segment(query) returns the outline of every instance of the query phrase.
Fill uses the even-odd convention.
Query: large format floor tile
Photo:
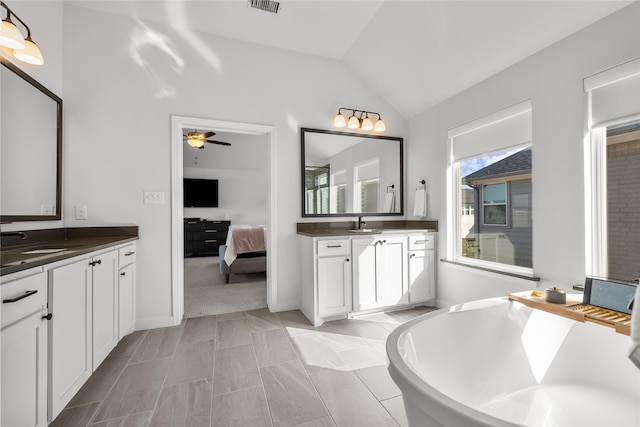
[[[272,313],[265,309],[188,319],[179,326],[136,332],[124,337],[53,423],[51,427],[160,427],[285,426],[308,427],[407,426],[407,421],[400,391],[390,378],[387,369],[385,342],[389,333],[400,324],[433,309],[423,307],[400,312],[384,313],[329,322],[315,329],[299,310]]]

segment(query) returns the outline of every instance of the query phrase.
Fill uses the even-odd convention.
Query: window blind
[[[591,92],[591,113],[592,127],[618,119],[634,115],[640,113],[640,58],[639,58],[588,77],[584,79],[584,88],[586,92]]]
[[[527,144],[532,141],[532,102],[528,100],[520,103],[474,121],[450,130],[448,135],[452,140],[452,161],[456,161],[513,148]]]

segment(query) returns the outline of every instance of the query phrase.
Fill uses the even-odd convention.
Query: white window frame
[[[640,113],[624,114],[620,117],[608,118],[601,122],[595,123],[594,118],[593,91],[600,89],[632,77],[637,77],[640,73],[640,57],[620,65],[588,77],[584,79],[584,89],[587,95],[587,112],[586,119],[588,131],[584,141],[584,146],[585,224],[585,274],[601,277],[608,277],[608,269],[607,206],[607,144],[606,129],[617,124],[640,120]]]
[[[532,100],[527,100],[482,118],[450,130],[448,136],[447,204],[447,210],[450,226],[447,231],[447,260],[459,264],[491,271],[535,279],[533,268],[517,266],[501,263],[470,258],[462,256],[461,220],[462,210],[461,202],[462,196],[461,190],[462,186],[461,163],[465,160],[488,155],[492,152],[498,152],[512,149],[516,150],[534,146],[530,135],[519,143],[502,147],[497,147],[491,150],[485,145],[474,153],[468,149],[463,151],[463,155],[458,154],[458,159],[454,153],[454,140],[458,137],[467,134],[476,130],[480,130],[522,114],[529,114],[529,119],[532,114]],[[518,142],[523,138],[524,134],[518,135]]]

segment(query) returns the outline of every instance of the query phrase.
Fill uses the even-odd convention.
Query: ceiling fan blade
[[[220,145],[231,146],[231,143],[219,141],[211,140],[205,140],[205,142],[216,144]]]
[[[204,138],[208,138],[216,134],[214,133],[216,132],[212,132],[211,131],[201,134],[203,137]]]

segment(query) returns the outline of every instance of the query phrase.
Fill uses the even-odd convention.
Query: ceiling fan
[[[195,131],[189,132],[183,136],[188,144],[192,147],[198,149],[204,149],[205,142],[210,143],[227,146],[230,146],[231,144],[227,142],[212,140],[207,139],[211,137],[216,133],[211,131],[202,133]]]

